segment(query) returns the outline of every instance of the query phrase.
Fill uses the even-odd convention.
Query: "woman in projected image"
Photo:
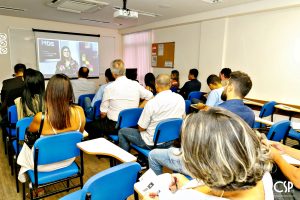
[[[69,75],[76,75],[78,71],[79,66],[77,62],[71,57],[71,53],[69,47],[65,46],[61,48],[61,60],[57,63],[56,68],[56,74],[59,73],[63,73]]]

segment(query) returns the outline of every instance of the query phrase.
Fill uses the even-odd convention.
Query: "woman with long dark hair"
[[[144,78],[145,86],[146,86],[145,88],[153,93],[153,95],[156,95],[155,81],[155,77],[153,73],[147,73]]]
[[[18,121],[19,120],[25,117],[34,116],[36,113],[44,111],[44,101],[45,85],[44,78],[43,74],[39,71],[30,68],[25,71],[24,76],[24,88],[23,93],[21,97],[19,97],[14,101],[17,108],[18,117]]]
[[[45,94],[45,113],[40,112],[36,114],[32,122],[29,127],[29,132],[37,132],[40,128],[43,114],[44,116],[44,121],[41,132],[41,137],[44,136],[53,135],[65,132],[72,131],[78,131],[83,132],[85,124],[85,116],[82,108],[74,104],[74,96],[72,87],[71,83],[69,79],[66,75],[62,74],[56,74],[49,80]],[[19,179],[21,182],[25,181],[24,173],[28,170],[33,169],[34,165],[33,160],[33,152],[25,143],[18,157],[17,163],[21,166],[19,174]],[[58,169],[69,166],[71,164],[72,164],[75,158],[68,160],[46,165],[39,165],[39,171],[49,171]]]
[[[56,74],[59,73],[64,73],[70,75],[76,75],[78,71],[79,67],[79,66],[76,60],[74,60],[71,56],[71,52],[69,47],[65,46],[61,48],[61,60],[57,63],[56,68]]]

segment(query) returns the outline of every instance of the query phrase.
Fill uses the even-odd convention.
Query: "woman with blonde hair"
[[[184,166],[192,177],[199,182],[192,189],[185,186],[190,181],[182,175],[173,175],[173,180],[169,190],[175,192],[171,199],[183,199],[187,197],[190,199],[213,199],[260,200],[268,200],[273,199],[272,185],[272,179],[269,173],[272,167],[272,163],[270,159],[270,151],[268,147],[262,143],[260,137],[241,118],[229,111],[219,108],[211,108],[209,111],[189,115],[184,122],[182,133],[182,154]],[[155,194],[151,194],[145,199],[152,198],[161,199]]]

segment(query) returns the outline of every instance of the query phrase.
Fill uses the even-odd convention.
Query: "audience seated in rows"
[[[104,92],[104,89],[111,83],[115,80],[115,79],[112,74],[110,68],[108,68],[107,70],[106,68],[105,74],[106,84],[101,85],[97,92],[96,93],[94,97],[91,102],[91,99],[87,97],[84,99],[85,111],[88,118],[92,119],[94,114],[94,112],[93,107],[96,101],[101,100],[102,100]]]
[[[197,179],[199,184],[193,189],[181,188],[190,181],[184,175],[173,175],[173,180],[170,189],[176,192],[172,199],[205,199],[238,199],[269,200],[274,198],[272,190],[272,179],[269,172],[272,167],[272,162],[270,159],[270,150],[267,145],[261,142],[260,138],[257,133],[250,128],[248,124],[236,115],[224,109],[218,108],[211,108],[210,110],[189,115],[185,120],[181,136],[182,142],[182,160],[185,167],[191,177]],[[145,199],[159,199],[158,194],[149,194]]]
[[[178,91],[180,86],[179,77],[179,71],[177,70],[172,70],[171,73],[171,91],[176,92]]]
[[[74,80],[71,81],[75,97],[75,103],[78,103],[78,99],[80,95],[87,94],[94,94],[96,91],[96,84],[92,81],[90,81],[87,79],[89,74],[89,69],[86,67],[81,67],[78,72],[78,79]]]
[[[112,61],[111,71],[113,75],[116,80],[110,84],[105,88],[103,97],[100,109],[101,113],[101,118],[93,122],[87,124],[85,128],[89,134],[89,138],[91,139],[100,137],[104,134],[111,134],[115,129],[119,114],[122,110],[131,108],[135,108],[139,107],[140,99],[145,99],[145,102],[153,97],[153,94],[148,90],[147,90],[137,82],[128,79],[125,75],[125,67],[123,61],[119,59]]]
[[[155,81],[155,77],[153,73],[147,73],[144,78],[145,86],[145,88],[153,93],[153,95],[156,95]]]
[[[14,66],[14,78],[7,79],[3,81],[2,85],[1,96],[1,100],[2,104],[1,109],[2,120],[7,114],[7,110],[10,106],[14,105],[14,100],[22,95],[24,86],[24,82],[23,75],[26,69],[26,66],[23,64],[19,63]]]
[[[201,82],[197,79],[198,75],[198,70],[196,69],[191,69],[189,72],[188,79],[189,79],[180,90],[180,94],[182,95],[184,99],[187,99],[190,92],[196,91],[200,91],[201,87]]]
[[[224,68],[220,71],[219,76],[221,80],[222,85],[225,86],[228,84],[228,81],[230,77],[231,73],[232,72],[230,68]]]
[[[221,98],[222,92],[224,91],[224,87],[222,87],[221,81],[219,77],[217,75],[213,74],[207,78],[207,83],[211,91],[208,95],[207,99],[205,104],[201,103],[198,103],[197,106],[199,110],[205,109],[207,106],[212,107],[217,106],[222,103],[223,103],[223,100]]]
[[[36,132],[40,129],[42,117],[44,121],[41,132],[41,136],[47,136],[69,131],[78,131],[83,132],[85,124],[85,116],[82,108],[74,104],[74,95],[71,83],[69,79],[66,75],[62,74],[59,74],[52,76],[48,83],[45,94],[45,113],[40,112],[36,114],[32,122],[29,127],[29,132]],[[33,157],[33,151],[25,143],[18,157],[17,162],[21,167],[18,178],[21,182],[25,182],[26,180],[24,173],[29,170],[33,170],[34,166]],[[38,166],[39,171],[50,171],[58,169],[69,166],[73,162],[75,158],[64,161],[47,165]]]
[[[242,72],[237,71],[232,73],[232,76],[228,84],[223,91],[222,96],[225,97],[226,101],[219,105],[219,107],[222,107],[234,113],[240,117],[251,127],[253,126],[255,119],[254,113],[251,109],[244,105],[242,98],[251,90],[252,84],[250,77],[246,74]],[[154,170],[158,174],[162,174],[162,166],[166,166],[171,169],[186,174],[186,170],[183,168],[181,158],[178,153],[180,150],[176,148],[172,148],[168,149],[156,149],[151,151],[148,159],[150,168]],[[199,112],[204,112],[203,110]]]
[[[154,144],[153,139],[155,130],[158,123],[166,119],[173,118],[180,118],[184,117],[185,113],[185,102],[183,98],[178,94],[174,93],[170,90],[171,84],[169,75],[159,75],[156,79],[156,87],[157,95],[152,99],[148,101],[144,108],[140,118],[138,122],[138,129],[130,128],[124,128],[119,131],[119,146],[127,151],[130,149],[130,142],[142,148],[148,149],[152,149]],[[169,143],[158,144],[158,148],[165,148],[171,146],[173,142],[167,142]]]
[[[14,100],[17,110],[18,116],[18,120],[19,120],[25,117],[33,116],[39,112],[43,112],[44,110],[44,101],[45,87],[45,83],[43,74],[39,71],[29,68],[30,69],[26,69],[24,77],[24,83],[25,83],[23,92],[21,97],[19,97]]]

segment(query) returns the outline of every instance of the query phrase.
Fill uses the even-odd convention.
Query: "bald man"
[[[138,122],[138,129],[130,128],[124,128],[119,131],[119,146],[128,152],[130,143],[134,144],[142,148],[148,149],[152,149],[154,145],[153,139],[156,126],[158,125],[158,123],[166,119],[173,118],[183,118],[185,114],[185,102],[182,96],[178,94],[174,93],[170,90],[171,85],[170,76],[164,74],[157,76],[155,85],[157,93],[155,97],[147,102],[144,108],[140,118]],[[172,145],[172,142],[166,142],[168,143],[158,144],[157,148],[166,148]]]
[[[95,94],[97,88],[96,85],[94,81],[90,81],[87,79],[89,74],[89,69],[86,67],[81,67],[78,72],[78,79],[74,80],[71,81],[75,98],[75,103],[78,103],[78,99],[80,95],[87,94]]]

